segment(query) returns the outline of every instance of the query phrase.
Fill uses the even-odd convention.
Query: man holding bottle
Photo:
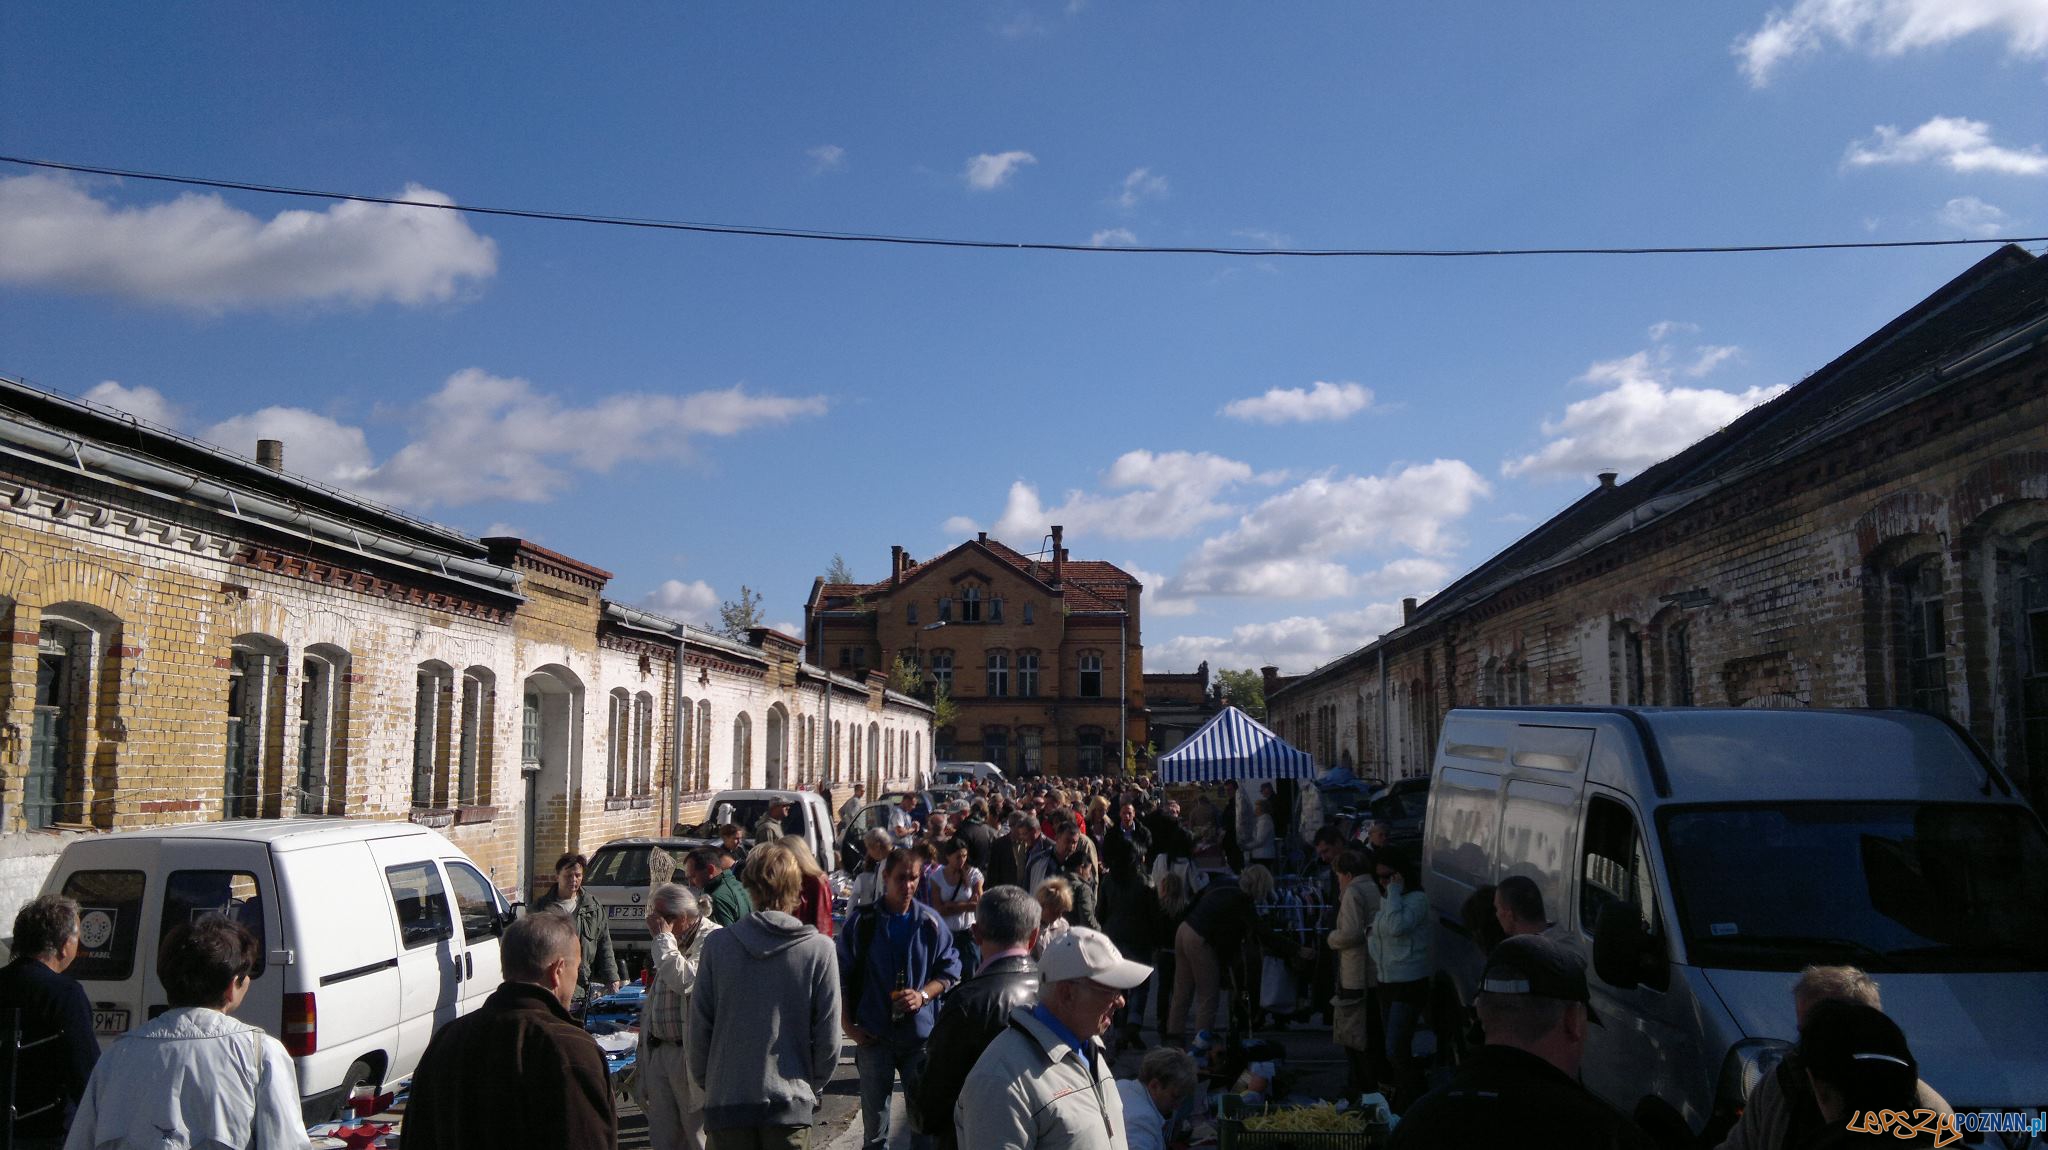
[[[926,1065],[926,1044],[938,1012],[936,1000],[959,980],[961,965],[950,931],[937,913],[914,898],[923,877],[923,861],[916,853],[901,847],[891,850],[883,864],[880,896],[870,905],[854,909],[837,938],[843,1031],[856,1044],[855,1059],[859,1077],[865,1150],[882,1150],[888,1140],[891,1093],[899,1076],[907,1098],[917,1094]],[[930,1137],[913,1135],[913,1150],[930,1150]]]

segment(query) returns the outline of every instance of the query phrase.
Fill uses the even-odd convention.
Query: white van
[[[992,786],[1001,787],[1006,781],[1004,773],[996,764],[990,762],[944,761],[936,765],[934,777],[937,783],[956,786],[972,781],[979,783],[985,790]]]
[[[226,913],[253,931],[262,943],[262,964],[236,1017],[265,1028],[292,1053],[308,1121],[330,1117],[354,1085],[394,1082],[411,1074],[437,1027],[474,1008],[501,984],[498,937],[512,916],[505,899],[463,852],[435,831],[408,823],[325,819],[225,821],[79,838],[65,847],[43,889],[79,902],[81,939],[78,957],[69,969],[93,1002],[95,1028],[105,1045],[168,1006],[155,968],[159,941],[177,924],[210,913]]]
[[[1559,933],[1589,954],[1591,1000],[1604,1025],[1589,1028],[1581,1078],[1589,1089],[1657,1134],[1718,1138],[1744,1102],[1746,1086],[1796,1038],[1790,988],[1808,963],[1859,965],[1879,981],[1885,1011],[1905,1030],[1925,1078],[1958,1112],[2035,1109],[2048,1094],[2048,832],[2007,780],[1952,723],[1915,711],[1539,708],[1453,710],[1445,719],[1427,805],[1422,878],[1437,916],[1438,1004],[1469,1006],[1482,962],[1459,913],[1473,890],[1519,873],[1534,879]]]

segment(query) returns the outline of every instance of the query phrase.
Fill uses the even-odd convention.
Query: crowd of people
[[[1577,1083],[1593,1012],[1581,946],[1549,920],[1537,885],[1517,876],[1476,893],[1464,908],[1466,932],[1487,957],[1469,1018],[1446,1020],[1433,1000],[1435,920],[1414,853],[1390,842],[1386,827],[1333,818],[1302,842],[1285,789],[1240,798],[1234,784],[1183,803],[1138,781],[1081,779],[967,790],[936,808],[913,791],[864,840],[843,901],[803,838],[781,834],[786,805],[684,856],[648,897],[649,957],[632,1087],[656,1150],[804,1148],[845,1041],[855,1048],[864,1150],[888,1145],[892,1097],[901,1084],[914,1150],[1163,1150],[1200,1087],[1197,1059],[1223,1012],[1232,1031],[1322,1017],[1348,1058],[1347,1094],[1381,1092],[1400,1116],[1391,1144],[1399,1150],[1517,1141],[1538,1146],[1643,1147],[1658,1143]],[[179,925],[164,938],[159,968],[169,1008],[101,1055],[83,990],[62,973],[78,950],[77,904],[47,895],[25,905],[15,923],[15,959],[0,972],[0,1010],[20,1010],[22,1038],[57,1044],[17,1067],[15,1145],[56,1148],[308,1144],[291,1060],[277,1039],[232,1017],[262,959],[250,931],[220,916]],[[404,1147],[613,1147],[619,1131],[611,1076],[574,1008],[619,988],[624,972],[601,907],[582,887],[589,860],[573,852],[558,860],[554,888],[501,935],[502,985],[475,1011],[440,1028],[414,1073],[402,1133]],[[1753,1092],[1725,1150],[1769,1150],[1854,1144],[1846,1116],[1865,1110],[1948,1109],[1927,1085],[1869,975],[1850,967],[1809,967],[1793,992],[1801,1041]],[[1464,1050],[1454,1070],[1432,1076],[1415,1038],[1452,1025]]]

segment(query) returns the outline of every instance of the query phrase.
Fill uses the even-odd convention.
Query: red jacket
[[[833,911],[834,895],[829,882],[824,876],[820,875],[806,881],[801,901],[794,915],[799,921],[813,926],[822,934],[829,937],[833,935]]]

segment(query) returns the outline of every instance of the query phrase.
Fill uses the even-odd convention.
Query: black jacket
[[[510,1146],[542,1146],[564,1150],[610,1150],[617,1145],[617,1125],[605,1058],[589,1034],[567,1014],[550,992],[532,984],[505,981],[475,1012],[446,1024],[432,1039],[414,1077],[400,1146],[407,1150],[494,1150]]]
[[[927,1041],[927,1068],[916,1099],[910,1100],[910,1116],[914,1130],[933,1136],[942,1150],[956,1146],[953,1107],[968,1076],[982,1053],[1008,1025],[1012,1009],[1037,1005],[1041,974],[1029,955],[1000,958],[948,993],[942,1010]]]
[[[998,836],[994,828],[983,820],[970,818],[957,829],[956,836],[967,844],[970,865],[983,871],[986,877],[990,863],[992,847]]]
[[[52,970],[34,957],[19,957],[0,969],[0,1024],[4,1024],[7,1010],[20,1009],[22,1039],[28,1043],[55,1033],[60,1036],[55,1044],[39,1048],[19,1060],[14,1104],[21,1113],[40,1111],[16,1124],[16,1134],[23,1137],[60,1138],[65,1134],[99,1056],[89,998],[76,980]]]
[[[1421,1097],[1402,1118],[1389,1143],[1390,1150],[1458,1150],[1494,1146],[1531,1150],[1651,1150],[1655,1145],[1642,1130],[1587,1091],[1581,1084],[1540,1057],[1515,1048],[1487,1044],[1471,1054],[1448,1084]]]

